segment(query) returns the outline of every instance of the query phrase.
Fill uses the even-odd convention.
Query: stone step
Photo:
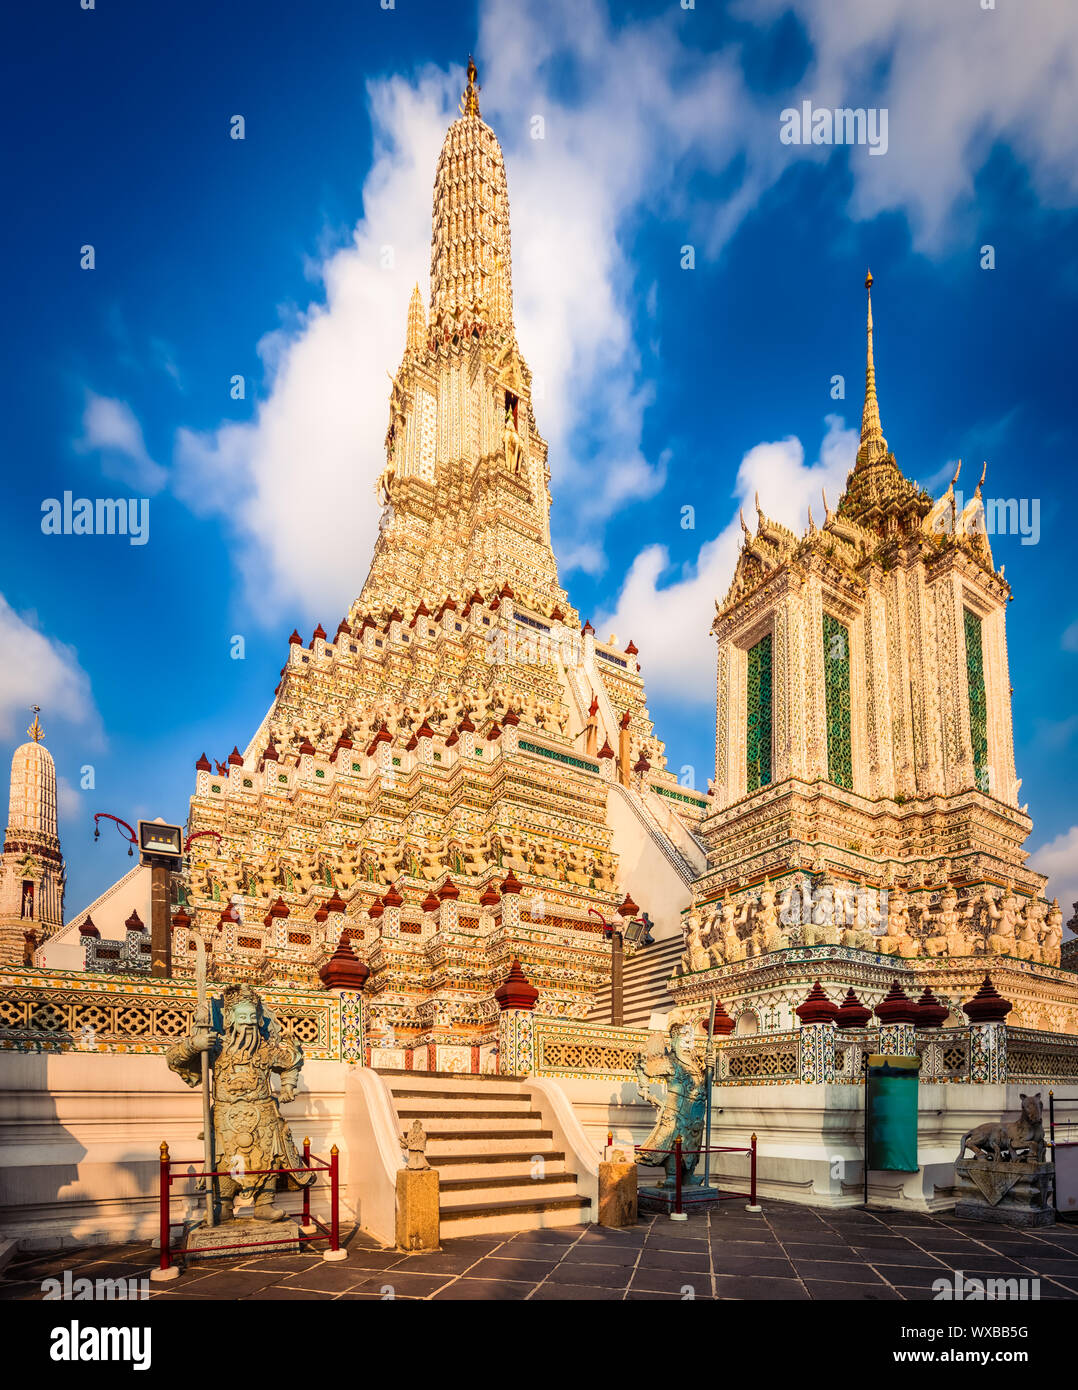
[[[457,1207],[441,1213],[442,1235],[449,1238],[480,1234],[495,1234],[585,1223],[590,1220],[591,1204],[586,1198],[568,1197],[548,1200],[492,1202]]]
[[[398,1109],[398,1118],[403,1128],[409,1128],[412,1122],[418,1118],[429,1139],[451,1135],[463,1137],[473,1133],[499,1134],[503,1133],[526,1134],[541,1132],[543,1122],[541,1114],[531,1111],[523,1113],[507,1114],[498,1111],[466,1112],[457,1111],[433,1114],[424,1109]]]
[[[563,1151],[543,1150],[536,1154],[524,1152],[492,1154],[460,1153],[427,1155],[430,1165],[437,1169],[443,1184],[459,1180],[488,1180],[495,1184],[503,1179],[516,1180],[531,1179],[536,1169],[536,1159],[542,1159],[541,1175],[551,1177],[563,1176],[565,1166],[565,1155]]]
[[[577,1197],[577,1174],[571,1173],[550,1175],[534,1179],[523,1176],[498,1178],[459,1179],[440,1183],[440,1204],[442,1217],[464,1205],[473,1205],[486,1199],[499,1202],[547,1200]]]
[[[462,1093],[458,1095],[419,1091],[398,1091],[394,1088],[392,1092],[399,1115],[406,1111],[422,1119],[424,1115],[487,1113],[517,1115],[531,1113],[531,1100],[527,1095],[505,1096],[498,1093],[477,1095]]]
[[[513,1131],[457,1131],[428,1136],[427,1157],[433,1163],[435,1154],[440,1156],[462,1151],[466,1144],[468,1153],[485,1154],[521,1154],[522,1144],[535,1146],[530,1153],[545,1157],[545,1149],[553,1137],[551,1130]]]
[[[391,1090],[396,1087],[427,1092],[468,1092],[481,1091],[485,1093],[520,1096],[525,1093],[523,1082],[515,1078],[471,1073],[447,1073],[381,1068],[377,1068],[378,1074],[385,1078]]]

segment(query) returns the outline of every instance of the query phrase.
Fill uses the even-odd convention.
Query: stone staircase
[[[678,936],[656,941],[625,959],[623,970],[623,1025],[629,1027],[646,1027],[652,1011],[667,1012],[673,1008],[675,1002],[668,990],[667,983],[684,949],[684,937]],[[592,1022],[610,1024],[610,1006],[611,987],[608,980],[596,994],[587,1018]]]
[[[418,1118],[428,1137],[426,1158],[439,1173],[441,1229],[445,1238],[578,1224],[592,1219],[590,1199],[580,1195],[576,1173],[566,1171],[566,1153],[555,1149],[552,1131],[543,1128],[543,1119],[525,1081],[495,1076],[379,1070],[390,1087],[400,1130],[405,1133]]]

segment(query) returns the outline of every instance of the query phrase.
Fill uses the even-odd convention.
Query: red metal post
[[[757,1181],[757,1137],[754,1132],[751,1137],[750,1182],[750,1203],[754,1208],[757,1204],[757,1193],[756,1189]]]
[[[675,1158],[675,1213],[679,1215],[682,1213],[682,1141],[679,1134],[675,1140],[674,1154]]]
[[[311,1223],[310,1218],[310,1183],[304,1185],[303,1192],[302,1223],[304,1227],[309,1227]],[[303,1143],[303,1163],[306,1168],[310,1169],[310,1137],[305,1137]]]
[[[334,1251],[339,1250],[339,1155],[337,1146],[333,1144],[330,1155],[331,1213],[330,1234],[330,1249]]]
[[[170,1266],[170,1230],[169,1207],[170,1169],[168,1143],[162,1142],[160,1148],[160,1167],[159,1172],[160,1196],[160,1269],[167,1270]]]

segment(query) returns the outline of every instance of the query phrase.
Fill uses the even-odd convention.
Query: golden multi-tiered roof
[[[687,903],[692,870],[673,841],[701,816],[704,798],[676,785],[649,717],[635,647],[598,641],[561,588],[550,538],[547,450],[532,409],[530,372],[519,350],[513,323],[508,199],[502,151],[479,112],[474,64],[458,117],[447,130],[434,183],[430,311],[415,288],[408,305],[403,356],[391,384],[385,467],[377,485],[384,513],[367,580],[333,634],[319,626],[308,644],[294,632],[272,706],[247,748],[215,766],[201,758],[189,828],[218,832],[198,839],[190,891],[197,924],[222,922],[218,964],[307,980],[345,929],[371,969],[375,1016],[418,1049],[489,1044],[496,984],[518,955],[548,1011],[580,1015],[610,966],[602,925],[630,890],[656,922]],[[607,804],[624,800],[649,846],[621,862],[619,823]],[[651,853],[659,865],[654,894],[633,877]],[[654,902],[666,873],[674,886]]]

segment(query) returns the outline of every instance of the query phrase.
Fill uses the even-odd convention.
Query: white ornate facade
[[[1045,967],[1018,1022],[1041,1028],[1050,1019],[1078,1032],[1078,998],[1058,969],[1063,914],[1041,897],[1045,879],[1026,867],[1023,845],[1032,828],[1015,771],[1005,624],[1010,588],[993,562],[985,530],[981,488],[959,513],[952,484],[937,502],[902,475],[882,433],[875,381],[872,310],[869,298],[865,397],[860,446],[842,498],[800,536],[768,518],[758,496],[755,534],[746,526],[735,576],[712,627],[718,641],[716,769],[712,801],[701,832],[708,847],[708,867],[694,886],[693,928],[701,944],[694,970],[771,957],[790,997],[766,1004],[789,1027],[791,1000],[813,968],[811,954],[780,962],[770,954],[790,948],[839,947],[905,962],[957,957],[1006,957]]]

